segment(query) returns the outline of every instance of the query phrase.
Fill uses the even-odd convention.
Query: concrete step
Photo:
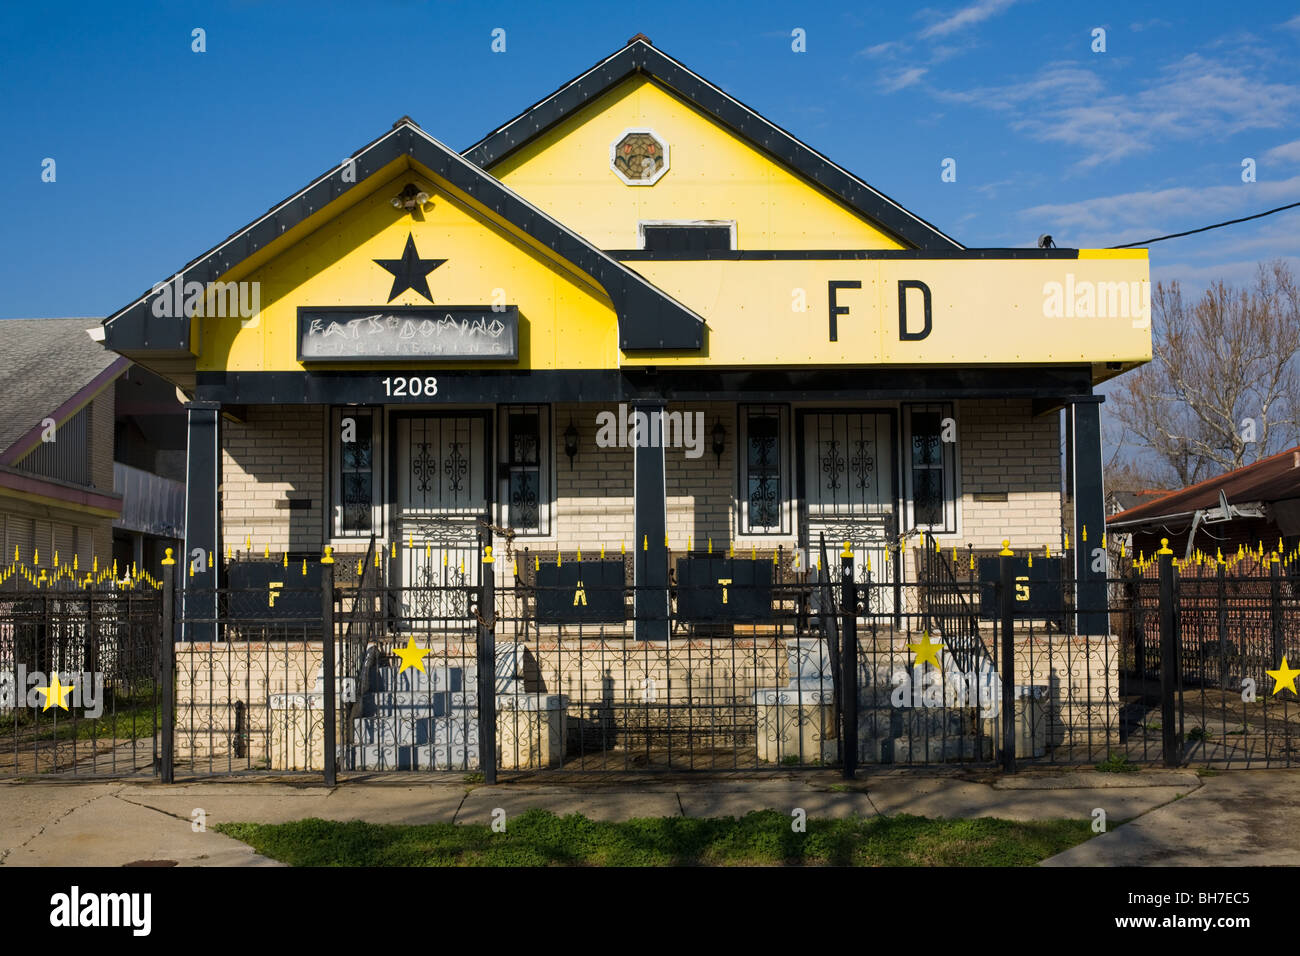
[[[370,689],[377,691],[443,691],[462,692],[476,687],[477,677],[477,666],[471,663],[465,666],[432,666],[426,663],[424,672],[411,668],[399,673],[401,667],[388,665],[376,666]]]
[[[470,715],[443,718],[427,717],[414,719],[395,717],[363,717],[353,721],[354,741],[360,745],[441,745],[464,744],[466,740],[477,740],[479,724],[476,716]]]
[[[478,708],[478,696],[476,692],[420,691],[380,691],[367,693],[362,702],[363,716],[370,717],[393,715],[436,717],[468,711],[476,713]]]
[[[479,749],[476,737],[470,744],[446,745],[405,745],[401,746],[361,745],[352,748],[352,770],[360,772],[400,770],[453,770],[470,771],[479,769]]]

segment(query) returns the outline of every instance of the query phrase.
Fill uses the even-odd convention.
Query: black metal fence
[[[109,575],[38,575],[13,564],[3,571],[0,587],[0,776],[24,776],[54,773],[88,776],[152,775],[157,769],[159,752],[159,625],[161,594],[151,582],[141,579],[116,581]]]
[[[924,766],[1137,765],[1290,766],[1300,728],[1300,707],[1282,660],[1300,661],[1300,606],[1294,562],[1258,555],[1225,562],[1130,561],[1106,581],[1106,606],[1087,607],[1074,598],[1073,555],[945,553],[923,536],[909,583],[843,548],[820,546],[810,567],[784,552],[687,552],[669,555],[670,583],[656,590],[628,583],[630,557],[482,550],[483,562],[439,586],[401,587],[385,581],[380,551],[316,560],[251,561],[226,576],[246,584],[216,590],[179,586],[181,566],[168,566],[162,582],[60,581],[54,586],[0,571],[0,718],[6,744],[0,773],[216,775],[247,772],[363,775],[400,769],[482,774],[484,779],[552,771],[747,771],[802,767]]]

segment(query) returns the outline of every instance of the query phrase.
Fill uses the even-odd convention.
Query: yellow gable
[[[374,261],[401,259],[409,236],[422,260],[445,260],[426,275],[433,305],[452,307],[507,305],[518,307],[518,361],[436,362],[438,368],[616,368],[619,364],[617,316],[607,295],[590,279],[442,185],[432,173],[407,170],[379,184],[369,195],[319,226],[280,253],[243,274],[233,271],[221,279],[256,284],[261,299],[257,319],[198,318],[199,371],[291,371],[306,368],[299,360],[298,308],[372,307],[377,314],[386,307],[431,305],[419,292],[406,288],[390,301],[395,275]],[[430,202],[415,215],[397,214],[390,202],[409,182],[429,194]],[[350,364],[330,363],[330,368],[373,367],[373,360]]]
[[[788,168],[743,141],[721,124],[644,76],[633,76],[488,169],[502,182],[601,249],[639,249],[638,222],[685,220],[735,221],[737,249],[893,249],[906,248],[858,214]],[[611,147],[630,130],[650,129],[668,148],[668,169],[651,185],[627,185],[611,167]]]

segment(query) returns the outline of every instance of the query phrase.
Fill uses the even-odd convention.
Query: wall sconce
[[[719,418],[712,431],[712,449],[717,459],[718,467],[720,463],[721,456],[725,449],[726,430]]]
[[[430,201],[429,194],[419,189],[412,183],[408,183],[398,195],[389,200],[393,207],[409,211],[422,207]]]
[[[571,418],[570,422],[563,434],[564,440],[564,450],[570,461],[571,471],[573,467],[573,460],[578,451],[578,444],[579,434]]]

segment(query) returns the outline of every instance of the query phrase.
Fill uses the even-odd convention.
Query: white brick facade
[[[958,425],[957,486],[960,494],[957,533],[938,536],[945,547],[995,549],[1007,537],[1017,549],[1059,546],[1061,535],[1059,420],[1055,413],[1032,418],[1030,401],[1009,399],[954,402]],[[249,407],[245,423],[223,422],[223,545],[241,551],[250,537],[254,551],[317,550],[324,545],[330,511],[326,423],[327,407],[286,405]],[[617,415],[618,405],[557,404],[552,407],[550,456],[555,488],[549,535],[518,538],[518,545],[538,550],[583,550],[590,553],[640,545],[634,541],[634,455],[631,447],[597,447],[597,413],[607,410]],[[797,522],[792,519],[788,535],[737,536],[737,407],[735,403],[671,403],[668,410],[702,416],[702,456],[690,459],[682,447],[665,449],[667,531],[672,550],[706,546],[710,538],[719,550],[736,540],[739,549],[796,545]],[[786,463],[783,494],[792,509],[798,479],[795,461]],[[572,422],[578,433],[578,452],[571,463],[564,451],[564,432]],[[712,451],[712,431],[719,421],[726,432],[721,458]],[[788,435],[782,443],[782,454],[793,458],[796,436]],[[289,509],[289,498],[307,499],[310,507]],[[796,428],[797,406],[787,418],[792,433]]]

